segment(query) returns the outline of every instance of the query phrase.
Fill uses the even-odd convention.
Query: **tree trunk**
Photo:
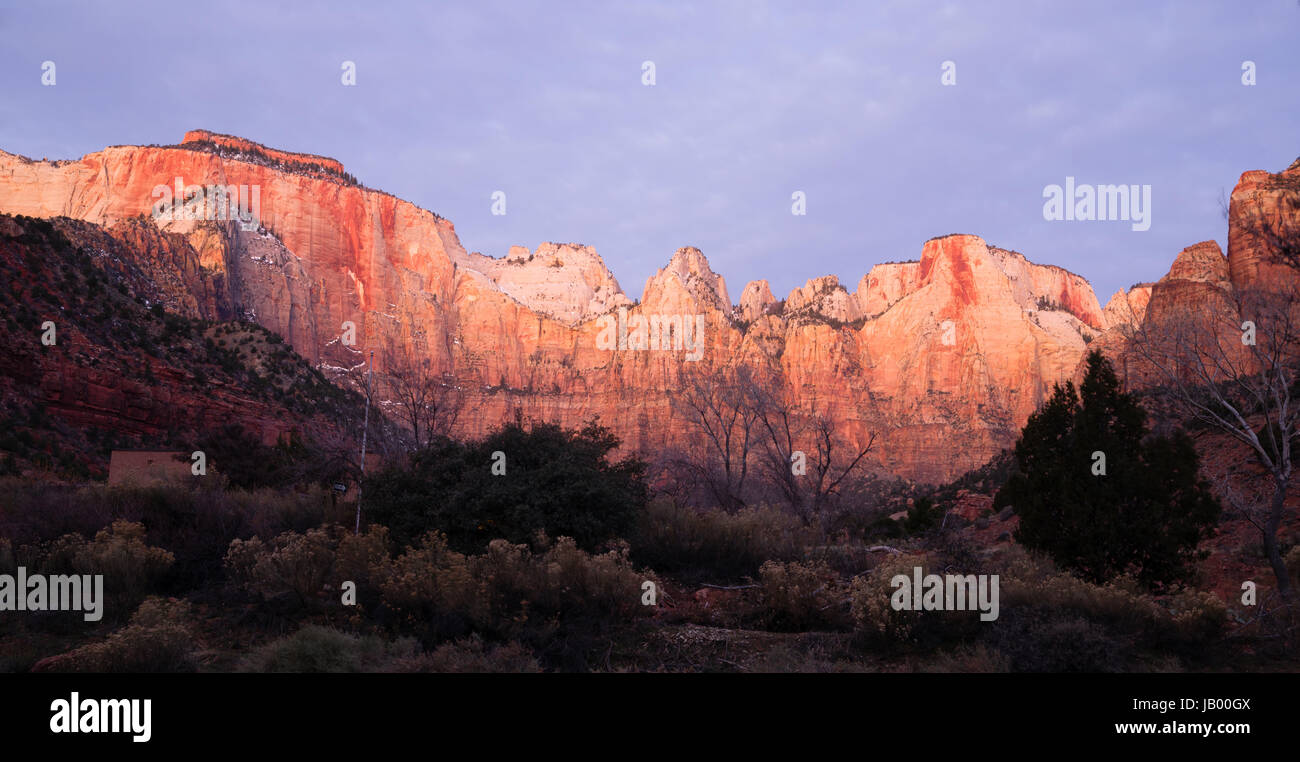
[[[1263,542],[1265,551],[1276,577],[1279,592],[1285,600],[1290,601],[1294,595],[1289,575],[1278,546],[1277,534],[1283,514],[1285,497],[1289,480],[1276,480],[1274,493],[1265,527]]]

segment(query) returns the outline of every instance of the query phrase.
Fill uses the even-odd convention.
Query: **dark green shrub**
[[[920,534],[936,527],[943,515],[943,509],[927,497],[921,497],[916,499],[908,509],[907,514],[902,523],[904,531],[909,534]]]
[[[593,423],[573,432],[553,424],[537,423],[528,428],[516,422],[500,428],[481,441],[465,444],[443,439],[416,453],[409,463],[390,466],[366,482],[367,519],[388,527],[399,544],[411,544],[427,531],[443,531],[452,547],[465,551],[480,550],[496,538],[515,543],[529,542],[540,530],[551,536],[572,537],[582,549],[595,549],[608,540],[626,536],[646,502],[645,464],[631,458],[612,463],[606,458],[620,443],[610,431]],[[493,473],[493,463],[504,463],[504,473]]]
[[[1008,612],[999,618],[991,640],[995,648],[1006,658],[1012,672],[1089,673],[1125,671],[1131,658],[1129,644],[1100,625],[1080,617],[1051,616],[1038,608]]]

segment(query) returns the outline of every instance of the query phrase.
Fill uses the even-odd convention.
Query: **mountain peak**
[[[1225,284],[1229,279],[1229,268],[1228,261],[1217,242],[1209,239],[1185,248],[1178,254],[1168,273],[1162,280],[1186,280]]]
[[[695,309],[705,306],[730,313],[731,307],[724,278],[712,270],[706,256],[697,247],[687,246],[678,249],[665,267],[659,270],[647,280],[642,300],[643,304],[655,304],[673,311],[686,307],[685,301],[695,302]]]
[[[742,319],[752,321],[762,316],[771,305],[776,302],[768,281],[762,279],[747,283],[743,290],[740,301],[740,307]]]
[[[488,276],[500,291],[534,311],[570,325],[574,325],[631,302],[596,250],[583,244],[544,242],[531,254],[525,246],[511,246],[505,258],[495,259],[479,254],[469,255],[468,265]]]

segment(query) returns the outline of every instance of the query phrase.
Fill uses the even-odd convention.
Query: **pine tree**
[[[1198,470],[1198,456],[1189,437],[1180,430],[1168,437],[1148,435],[1145,412],[1132,395],[1123,392],[1109,362],[1097,350],[1088,355],[1086,376],[1077,390],[1072,382],[1056,386],[1050,400],[1029,418],[1015,450],[1018,468],[997,495],[996,506],[1013,505],[1021,520],[1015,538],[1025,546],[1047,552],[1059,565],[1098,584],[1128,572],[1154,591],[1188,579],[1199,543],[1213,528],[1221,509]]]

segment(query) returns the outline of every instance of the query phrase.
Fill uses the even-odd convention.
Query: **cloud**
[[[852,284],[877,261],[915,257],[926,237],[962,229],[1090,277],[1100,294],[1161,275],[1183,245],[1225,235],[1214,198],[1247,168],[1281,169],[1295,156],[1300,56],[1288,33],[1299,9],[1287,1],[1230,8],[1214,2],[1096,3],[1064,13],[1042,3],[957,4],[764,2],[604,4],[485,0],[432,6],[417,3],[370,6],[335,1],[311,12],[254,2],[215,2],[200,9],[168,3],[119,6],[27,6],[3,11],[7,45],[0,52],[0,148],[35,156],[72,157],[115,143],[174,142],[187,128],[208,127],[281,147],[336,156],[360,179],[453,219],[466,247],[500,256],[511,243],[534,247],[545,239],[590,242],[632,291],[681,245],[699,245],[737,291],[748,279],[767,278],[778,294],[826,272]],[[1155,224],[1147,236],[1101,223],[1044,223],[1040,190],[1068,174],[1098,182],[1150,182],[1155,190]],[[1238,66],[1246,57],[1259,62],[1259,86],[1241,87]],[[39,87],[39,61],[58,61],[59,86]],[[488,195],[498,188],[509,193],[509,215],[491,216]],[[357,87],[339,85],[341,61],[357,62]],[[790,193],[808,193],[807,217],[789,215]],[[940,85],[940,63],[957,63],[957,86]],[[640,84],[644,60],[656,63],[657,85]]]

